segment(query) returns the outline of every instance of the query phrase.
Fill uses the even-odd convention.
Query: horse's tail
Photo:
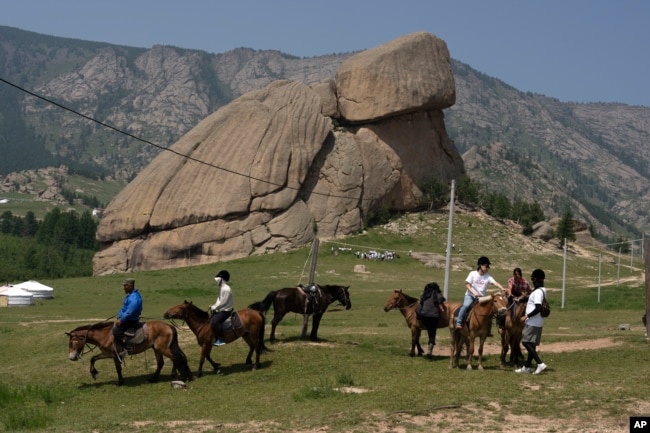
[[[270,291],[264,299],[264,300],[256,302],[248,306],[248,308],[255,310],[261,313],[265,314],[273,303],[277,295],[277,291]]]
[[[260,327],[258,331],[258,350],[260,353],[271,352],[272,350],[267,347],[264,343],[265,327],[265,316],[260,311],[260,315],[262,319],[262,322]]]
[[[185,381],[191,381],[193,378],[188,362],[186,355],[180,347],[178,340],[177,330],[173,327],[170,326],[173,334],[171,343],[170,348],[172,352],[173,356],[173,360],[174,366],[181,374],[181,378]]]

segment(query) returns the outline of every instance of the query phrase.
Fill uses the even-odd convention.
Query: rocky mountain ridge
[[[650,132],[650,108],[606,103],[581,104],[561,102],[554,98],[523,92],[452,59],[456,90],[456,104],[445,110],[445,122],[450,136],[462,154],[469,176],[493,191],[502,192],[512,199],[538,200],[549,217],[559,215],[569,206],[580,219],[606,234],[617,232],[632,236],[650,227],[650,148],[647,143]],[[249,90],[262,88],[278,78],[312,84],[333,78],[336,68],[353,53],[332,54],[314,58],[300,58],[275,51],[258,51],[242,47],[219,55],[161,45],[145,49],[51,37],[0,26],[0,77],[88,116],[162,147],[171,144],[209,114]],[[98,167],[107,168],[115,177],[132,178],[160,152],[160,148],[121,134],[18,91],[15,97],[26,126],[33,129],[49,151]]]

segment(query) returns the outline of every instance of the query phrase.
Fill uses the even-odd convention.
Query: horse
[[[483,349],[485,341],[490,331],[492,323],[492,318],[495,316],[502,317],[506,311],[506,303],[504,295],[499,292],[488,295],[489,299],[475,303],[468,316],[469,324],[463,323],[463,330],[456,330],[454,319],[449,321],[449,326],[451,335],[450,356],[450,363],[449,368],[458,367],[458,363],[461,351],[463,345],[467,344],[467,369],[472,371],[472,366],[475,342],[475,338],[479,337],[478,362],[478,369],[483,371],[482,361]]]
[[[303,315],[303,322],[301,338],[306,338],[309,316],[313,315],[312,324],[312,329],[310,335],[310,340],[314,342],[318,340],[317,336],[319,325],[323,315],[331,303],[338,301],[347,310],[351,308],[351,303],[349,293],[349,286],[333,285],[317,285],[319,299],[316,303],[313,298],[308,296],[301,287],[291,287],[269,292],[263,300],[250,305],[249,307],[265,313],[273,304],[274,314],[271,324],[271,331],[269,339],[271,342],[275,342],[275,330],[277,325],[288,312],[298,313]]]
[[[416,347],[417,349],[417,356],[421,356],[425,353],[419,342],[422,329],[416,315],[416,310],[419,305],[419,299],[411,296],[405,293],[400,289],[393,292],[388,298],[384,305],[384,311],[387,312],[393,309],[398,309],[404,317],[407,325],[411,331],[411,349],[408,356],[414,357]],[[445,302],[440,316],[438,322],[438,329],[448,326],[449,320],[449,312],[451,311],[453,317],[453,312],[460,308],[461,304],[456,302]]]
[[[153,349],[157,364],[156,370],[149,381],[156,382],[159,378],[164,362],[163,355],[173,361],[174,371],[179,371],[183,381],[189,381],[193,379],[185,354],[179,346],[177,333],[175,328],[166,323],[158,321],[147,321],[143,327],[144,340],[134,345],[128,354],[134,355],[144,352],[149,349]],[[81,360],[86,345],[98,347],[101,352],[90,359],[90,373],[95,381],[99,372],[95,367],[95,362],[100,359],[113,358],[118,378],[118,385],[122,385],[124,381],[121,365],[122,359],[115,346],[112,331],[114,322],[102,322],[93,324],[81,326],[65,333],[69,338],[69,352],[68,356],[71,361]]]
[[[507,312],[505,318],[505,324],[501,338],[502,352],[501,350],[500,365],[501,370],[505,368],[507,351],[510,349],[510,362],[514,365],[519,365],[520,360],[523,360],[523,354],[521,348],[522,333],[524,324],[520,319],[525,315],[526,305],[526,298],[518,301],[513,301],[507,308]]]
[[[198,371],[199,378],[203,375],[202,370],[205,359],[212,365],[213,371],[218,372],[220,364],[216,363],[210,356],[214,340],[213,332],[211,327],[209,314],[192,303],[185,300],[184,302],[168,309],[164,314],[165,319],[179,319],[185,321],[194,334],[201,349]],[[260,355],[264,348],[265,317],[259,312],[252,309],[243,309],[236,312],[241,325],[234,328],[226,328],[228,322],[224,323],[224,341],[229,344],[242,336],[250,348],[246,360],[246,365],[251,365],[254,372],[260,365]],[[256,352],[256,362],[252,363],[252,353]]]

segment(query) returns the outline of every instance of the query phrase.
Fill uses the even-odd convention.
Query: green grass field
[[[464,255],[455,254],[449,284],[449,300],[461,301],[466,273],[474,266],[478,252],[492,258],[492,275],[504,285],[514,265],[522,267],[527,278],[538,265],[546,270],[552,314],[546,321],[540,353],[549,369],[540,376],[520,376],[510,367],[500,371],[498,355],[487,354],[484,371],[448,368],[449,332],[440,329],[433,359],[409,357],[410,333],[398,311],[383,312],[383,304],[395,288],[416,297],[429,280],[444,284],[445,267],[429,267],[405,253],[409,250],[445,253],[446,222],[442,213],[421,221],[417,233],[381,228],[344,240],[354,251],[332,254],[339,243],[321,242],[316,275],[319,284],[349,284],[353,309],[346,311],[335,305],[323,316],[317,344],[300,339],[301,315],[288,314],[277,328],[278,342],[262,358],[262,368],[252,373],[244,363],[248,345],[242,340],[213,350],[213,357],[222,364],[222,374],[217,375],[204,365],[205,377],[188,383],[185,389],[172,389],[169,361],[158,384],[146,381],[154,370],[153,351],[127,359],[124,367],[125,385],[119,388],[112,361],[98,361],[99,378],[95,382],[88,373],[90,353],[81,362],[68,361],[65,331],[112,317],[123,303],[122,275],[43,281],[55,288],[55,299],[38,301],[31,307],[0,308],[0,431],[73,432],[136,431],[231,432],[326,432],[523,431],[534,422],[542,427],[536,431],[627,431],[630,415],[650,415],[647,399],[649,350],[640,319],[645,307],[642,260],[629,257],[621,268],[615,255],[602,261],[600,290],[598,286],[598,257],[574,252],[567,259],[567,280],[562,295],[563,252],[534,242],[525,245],[510,227],[476,219],[473,215],[458,217],[455,245]],[[269,291],[307,281],[310,260],[309,248],[200,267],[132,273],[144,298],[144,319],[161,320],[165,309],[189,299],[206,310],[218,294],[212,277],[221,269],[229,269],[237,310],[263,298]],[[396,249],[402,257],[392,261],[361,261],[353,255],[355,248]],[[600,349],[545,352],[545,345],[606,339],[613,344]],[[192,333],[182,326],[179,339],[195,373],[200,349]],[[353,272],[358,264],[366,265],[367,273]],[[617,329],[623,323],[632,324],[629,332]],[[488,347],[495,348],[497,337],[488,340]],[[268,337],[272,310],[266,319]],[[341,392],[346,386],[359,392]],[[471,240],[478,231],[482,241]]]

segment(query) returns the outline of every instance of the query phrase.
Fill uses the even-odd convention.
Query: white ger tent
[[[49,299],[53,298],[53,288],[33,280],[29,280],[12,286],[26,291],[31,293],[34,298]]]
[[[6,304],[8,307],[17,306],[26,306],[33,305],[33,297],[32,293],[16,287],[12,286],[6,286],[1,288],[0,289],[0,297],[8,299]],[[4,302],[0,304],[4,305]]]

